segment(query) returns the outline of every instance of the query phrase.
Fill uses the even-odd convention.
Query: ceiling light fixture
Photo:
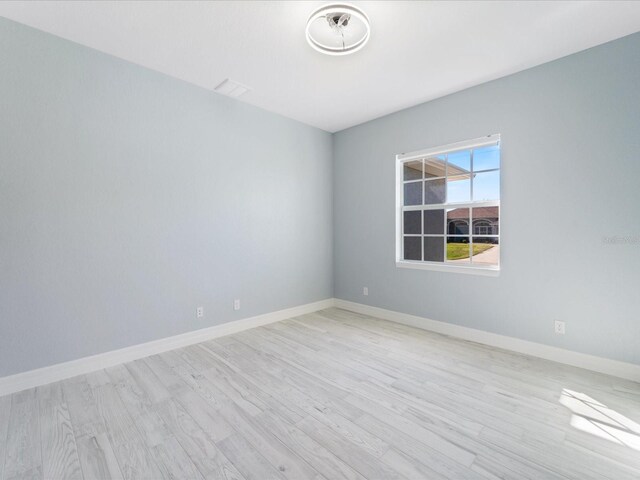
[[[330,4],[322,7],[312,13],[307,21],[306,32],[306,38],[310,45],[319,52],[330,55],[345,55],[353,53],[361,49],[368,42],[370,35],[370,28],[369,19],[363,11],[351,5],[345,4]]]

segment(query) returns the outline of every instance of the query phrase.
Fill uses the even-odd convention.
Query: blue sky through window
[[[447,184],[447,202],[466,202],[470,201],[471,189],[471,182],[467,175],[466,177],[449,177]]]
[[[448,154],[448,162],[453,165],[467,171],[471,171],[471,165],[470,161],[471,155],[471,150],[464,150],[462,151],[455,152]]]
[[[500,200],[500,171],[491,171],[489,172],[474,173],[473,186],[473,200],[476,201]]]
[[[474,149],[473,170],[477,172],[483,170],[495,169],[500,168],[500,146],[495,145]]]

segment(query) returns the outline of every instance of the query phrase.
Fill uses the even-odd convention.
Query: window
[[[483,138],[397,156],[397,215],[396,266],[482,274],[498,274],[500,262],[500,243],[499,230],[500,208],[500,135],[493,135]]]

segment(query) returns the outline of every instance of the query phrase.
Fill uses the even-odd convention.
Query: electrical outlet
[[[198,307],[196,311],[197,318],[202,318],[204,315],[204,311],[203,307]]]
[[[235,311],[240,310],[240,299],[235,299],[234,302],[233,307]]]
[[[364,296],[368,296],[369,293],[368,288],[369,287],[363,287],[363,294]]]
[[[565,333],[565,322],[556,320],[555,323],[555,333],[559,335],[564,335]]]

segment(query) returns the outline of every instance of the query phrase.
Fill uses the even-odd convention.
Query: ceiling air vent
[[[250,88],[237,82],[230,79],[224,79],[215,89],[216,92],[230,97],[237,98],[241,96],[251,90]]]

